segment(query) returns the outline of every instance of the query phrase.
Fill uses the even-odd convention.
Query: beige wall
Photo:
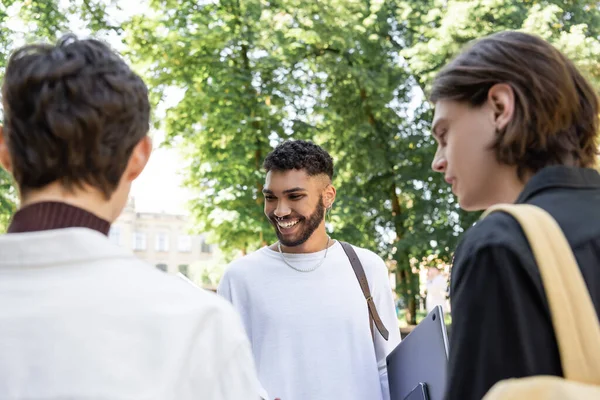
[[[136,213],[134,200],[131,199],[121,215],[112,226],[110,236],[112,241],[125,248],[133,251],[135,255],[156,266],[166,266],[166,270],[171,273],[186,272],[179,266],[188,265],[186,275],[198,282],[202,267],[215,261],[218,252],[213,245],[206,244],[204,235],[189,235],[190,224],[188,217],[181,215],[174,215],[158,213]]]

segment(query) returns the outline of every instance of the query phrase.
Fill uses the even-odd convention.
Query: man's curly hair
[[[266,158],[263,165],[266,172],[273,171],[286,171],[294,169],[301,170],[305,170],[309,176],[315,176],[325,174],[332,180],[334,171],[332,157],[321,147],[311,142],[302,140],[288,140],[277,146]]]

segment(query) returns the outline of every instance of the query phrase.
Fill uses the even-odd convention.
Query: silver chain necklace
[[[321,266],[325,260],[327,256],[328,251],[330,242],[330,238],[328,235],[328,238],[325,253],[323,259],[313,267],[309,269],[300,269],[291,264],[285,257],[283,252],[282,251],[280,242],[278,242],[278,249],[282,259],[286,265],[295,270],[299,272],[311,272],[315,270]]]

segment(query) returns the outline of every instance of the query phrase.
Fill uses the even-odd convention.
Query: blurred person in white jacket
[[[447,295],[448,289],[447,279],[439,269],[435,267],[429,267],[427,273],[427,281],[426,308],[428,313],[430,312],[438,305],[442,306],[444,313],[449,311]]]

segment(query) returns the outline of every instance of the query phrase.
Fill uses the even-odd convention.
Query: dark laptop
[[[443,313],[441,306],[436,306],[425,319],[420,322],[417,326],[387,357],[387,369],[391,400],[404,400],[408,399],[415,400],[442,400],[444,396],[447,373],[448,355],[448,338]]]

